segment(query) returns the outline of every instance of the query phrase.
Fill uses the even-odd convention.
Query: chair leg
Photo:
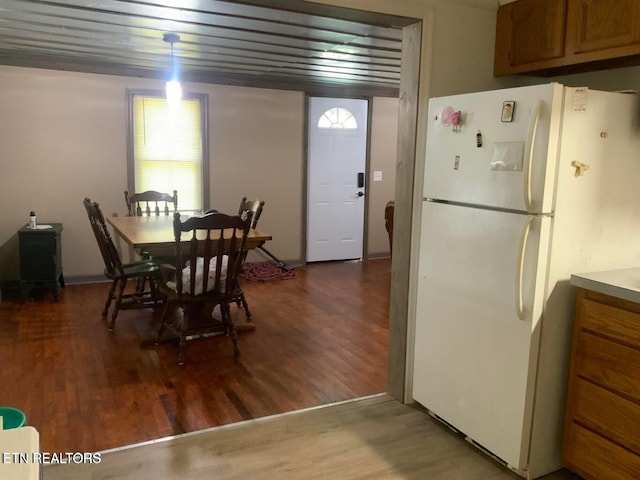
[[[240,300],[244,309],[247,320],[251,320],[251,315],[247,302],[245,298],[244,293],[241,293],[240,296]]]
[[[164,305],[164,306],[161,318],[160,325],[156,338],[155,343],[155,345],[159,345],[160,341],[165,329],[167,313],[168,313],[168,307],[169,305],[167,301]]]
[[[115,323],[122,301],[126,284],[126,279],[121,279],[120,284],[116,298],[116,302],[112,314],[111,320],[108,327],[109,331],[113,331],[115,327]]]
[[[187,337],[186,333],[189,331],[189,326],[191,319],[195,317],[199,312],[199,306],[190,304],[188,305],[183,305],[183,316],[182,321],[180,325],[179,332],[178,355],[178,365],[182,366],[185,364]]]
[[[238,356],[240,352],[239,351],[237,333],[235,327],[231,318],[230,308],[229,303],[225,302],[226,303],[221,304],[221,310],[223,323],[228,334],[231,338],[233,344],[234,356]]]
[[[181,335],[180,338],[178,348],[178,365],[180,366],[184,366],[185,362],[186,339],[185,339],[184,335]]]
[[[113,280],[112,284],[111,284],[102,314],[102,319],[104,320],[106,319],[108,315],[108,311],[110,307],[112,300],[114,296],[116,285],[118,281],[117,280]]]
[[[136,281],[135,293],[139,294],[143,294],[144,293],[147,277],[138,277]]]
[[[146,282],[149,280],[151,289],[152,287],[151,282],[153,281],[152,277],[143,276],[137,278],[135,291],[139,294],[144,294]],[[148,252],[143,251],[141,256],[141,260],[150,260],[150,256]]]
[[[149,277],[149,282],[151,295],[153,299],[154,304],[153,309],[157,309],[160,302],[159,302],[157,285],[154,278],[153,277]]]

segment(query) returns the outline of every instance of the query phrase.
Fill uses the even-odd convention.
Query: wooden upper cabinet
[[[640,65],[640,0],[518,0],[499,7],[497,15],[496,42],[494,72],[495,76],[521,73],[533,73],[550,74],[579,72],[632,65]]]
[[[498,10],[496,37],[496,52],[494,66],[494,75],[501,75],[529,71],[533,68],[545,67],[547,61],[561,59],[564,54],[565,23],[567,10],[566,0],[520,0],[515,2],[503,5]]]
[[[599,51],[619,47],[632,46],[640,41],[639,30],[638,32],[640,13],[640,0],[571,0],[569,4],[569,12],[567,28],[568,36],[567,54],[579,54]]]

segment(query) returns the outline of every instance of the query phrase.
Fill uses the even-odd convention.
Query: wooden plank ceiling
[[[236,2],[212,0],[0,0],[0,64],[151,78],[167,78],[171,69],[171,45],[163,41],[163,35],[169,32],[178,34],[181,40],[174,44],[174,58],[181,80],[186,81],[304,90],[312,93],[337,91],[351,95],[397,95],[400,77],[402,40],[402,28],[413,20],[323,6],[299,0],[284,0]]]

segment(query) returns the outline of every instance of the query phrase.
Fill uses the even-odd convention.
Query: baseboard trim
[[[79,275],[81,276],[65,277],[65,284],[70,285],[90,284],[99,283],[107,283],[111,281],[103,275]]]
[[[376,253],[368,254],[366,259],[371,260],[386,259],[391,258],[390,252],[377,252],[379,253]]]

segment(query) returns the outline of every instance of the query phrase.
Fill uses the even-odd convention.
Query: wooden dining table
[[[138,253],[143,251],[147,252],[152,256],[170,256],[175,254],[175,239],[173,227],[173,216],[115,216],[106,218],[107,222],[111,225],[116,233],[134,250]],[[247,250],[255,249],[272,239],[271,235],[257,230],[251,229],[248,235],[246,245]],[[184,221],[188,216],[183,214],[180,218]],[[185,244],[189,240],[185,237]],[[231,235],[231,229],[228,234]]]
[[[152,257],[169,257],[175,255],[175,239],[173,227],[173,216],[113,216],[105,219],[111,225],[115,233],[134,251],[138,254],[144,251]],[[261,231],[251,229],[248,235],[245,247],[248,250],[255,249],[272,239],[271,235]],[[243,309],[232,308],[232,319],[238,331],[255,330],[253,322],[247,319]],[[187,219],[187,215],[182,215],[181,220]],[[189,241],[185,235],[185,243]],[[230,228],[228,235],[232,233]]]

